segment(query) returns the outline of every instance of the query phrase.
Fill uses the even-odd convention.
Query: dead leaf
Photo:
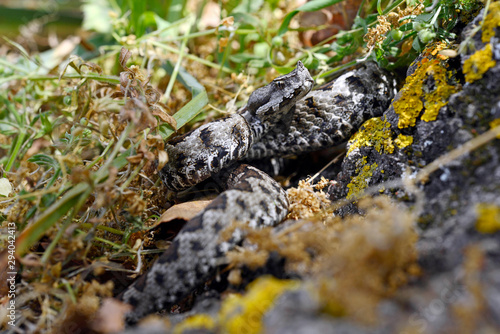
[[[198,213],[206,207],[212,200],[199,200],[195,201],[187,202],[175,205],[170,208],[162,214],[157,224],[167,223],[173,220],[178,220],[178,219],[187,221],[194,217]]]
[[[98,74],[102,74],[103,72],[102,68],[98,65],[94,63],[90,62],[86,62],[79,65],[80,72],[83,66],[87,67],[93,72],[97,72]]]
[[[227,17],[223,19],[222,20],[220,24],[225,26],[228,27],[233,26],[234,24],[234,17],[232,16],[228,16],[230,17]]]
[[[177,130],[177,123],[175,119],[170,115],[164,111],[162,110],[157,106],[153,106],[151,107],[152,111],[152,114],[156,116],[160,117],[161,120],[171,125],[174,130]]]
[[[115,333],[123,331],[125,328],[125,317],[126,313],[131,311],[132,309],[131,305],[122,302],[116,299],[112,298],[104,298],[102,305],[97,312],[95,319],[92,322],[92,329],[100,333]]]
[[[161,170],[165,165],[168,162],[169,158],[167,152],[163,150],[159,150],[158,153],[158,163],[157,170]]]
[[[147,103],[150,105],[152,105],[158,102],[161,97],[161,93],[150,85],[148,84],[146,87],[145,91],[145,95]]]
[[[127,161],[132,164],[137,164],[141,162],[143,158],[143,156],[142,154],[138,154],[136,155],[135,155],[127,157],[126,158]]]
[[[218,27],[220,23],[221,6],[215,2],[209,1],[203,8],[203,12],[200,21],[200,29],[206,29]],[[194,12],[198,8],[193,8]],[[191,2],[194,3],[196,2]]]
[[[158,149],[159,150],[164,150],[164,142],[163,138],[159,135],[155,135],[149,134],[147,136],[147,144],[149,147],[153,147]]]
[[[317,30],[307,30],[299,34],[299,37],[304,45],[311,47],[333,36],[342,30],[347,30],[353,23],[355,17],[356,17],[361,0],[349,0],[325,8],[321,10],[312,12],[305,12],[301,13],[299,20],[300,27],[323,27],[323,29]]]
[[[128,68],[126,65],[127,61],[129,60],[132,55],[130,51],[124,47],[122,47],[120,51],[119,62],[123,69],[128,70]]]
[[[163,213],[157,222],[153,226],[155,240],[169,241],[173,239],[185,224],[188,221],[205,208],[212,200],[199,200],[178,204],[173,206]]]
[[[219,39],[219,52],[222,52],[227,45],[229,40],[227,37],[223,37]]]

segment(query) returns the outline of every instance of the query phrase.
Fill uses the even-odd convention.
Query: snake
[[[236,228],[230,238],[222,240],[220,234],[234,222],[246,223],[253,228],[278,225],[288,214],[288,202],[285,190],[268,174],[244,162],[263,158],[304,153],[337,145],[347,140],[369,118],[380,116],[389,105],[395,93],[395,82],[390,75],[373,63],[367,63],[314,90],[314,81],[306,67],[299,61],[295,69],[289,73],[278,77],[265,86],[257,89],[251,94],[246,104],[234,114],[203,125],[166,143],[165,148],[169,157],[168,162],[159,172],[162,181],[169,190],[179,192],[214,176],[227,188],[205,208],[185,224],[166,251],[157,259],[150,269],[118,296],[133,307],[127,315],[128,322],[132,323],[153,312],[165,309],[180,302],[217,273],[226,253],[242,242],[245,233]]]

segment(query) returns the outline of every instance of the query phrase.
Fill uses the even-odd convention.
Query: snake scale
[[[273,226],[284,219],[288,211],[286,192],[270,176],[256,168],[245,164],[238,164],[239,161],[307,152],[337,145],[347,140],[365,120],[381,115],[389,105],[395,93],[395,82],[382,70],[372,63],[368,63],[311,92],[314,82],[306,68],[299,60],[296,68],[290,73],[277,78],[267,85],[254,91],[249,98],[248,103],[235,114],[204,125],[167,143],[166,148],[170,160],[159,173],[168,189],[179,191],[190,187],[216,174],[228,187],[201,212],[186,223],[167,250],[162,254],[149,271],[138,279],[119,296],[134,308],[128,315],[128,321],[133,322],[150,313],[174,305],[186,297],[196,288],[215,275],[218,265],[223,262],[224,254],[241,242],[244,237],[237,229],[230,239],[225,241],[220,240],[219,233],[235,221],[246,222],[252,227]]]

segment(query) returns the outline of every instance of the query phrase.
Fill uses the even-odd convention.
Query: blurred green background
[[[74,0],[0,0],[0,35],[5,36],[11,39],[20,34],[20,28],[31,22],[38,20],[46,34],[54,33],[62,37],[72,34],[81,26],[83,19],[83,15],[81,9],[82,1]],[[4,44],[6,42],[2,37],[0,44]]]

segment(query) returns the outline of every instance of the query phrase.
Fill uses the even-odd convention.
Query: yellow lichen
[[[400,149],[404,148],[412,144],[413,142],[413,137],[411,136],[406,136],[402,134],[399,134],[395,141],[396,146]]]
[[[467,82],[471,83],[482,78],[484,74],[489,69],[495,66],[496,62],[492,58],[492,51],[491,46],[489,43],[482,49],[477,51],[466,60],[465,61],[463,67],[463,71]]]
[[[378,166],[378,164],[376,163],[369,165],[366,164],[366,157],[363,157],[361,162],[362,166],[355,171],[358,173],[356,176],[352,177],[351,182],[346,186],[349,190],[346,198],[349,199],[355,198],[362,193],[364,189],[368,187],[368,182],[370,181],[371,177]]]
[[[207,314],[198,314],[187,318],[176,326],[173,332],[175,334],[179,334],[189,330],[203,330],[201,329],[213,330],[216,324],[215,320]]]
[[[422,110],[425,106],[425,111],[421,119],[427,122],[436,120],[440,108],[447,104],[448,97],[457,91],[457,87],[449,84],[448,81],[450,74],[441,63],[439,59],[430,59],[424,58],[419,65],[417,69],[412,75],[407,77],[399,99],[393,103],[395,113],[399,115],[398,127],[401,128],[411,127],[415,125],[416,121]],[[425,79],[430,76],[434,77],[436,87],[432,92],[424,93],[423,86]],[[433,45],[431,53],[435,51],[443,49],[445,45],[441,43]],[[421,101],[424,100],[425,104]]]
[[[435,121],[438,115],[439,110],[448,103],[448,97],[457,92],[457,87],[452,85],[448,84],[447,80],[448,72],[442,67],[437,64],[429,68],[428,73],[429,75],[431,72],[436,83],[436,89],[431,92],[427,93],[424,97],[425,101],[424,105],[425,111],[421,118],[425,122]]]
[[[390,123],[378,117],[367,120],[356,134],[352,136],[349,142],[349,148],[347,155],[357,148],[362,147],[373,147],[380,153],[386,153],[390,154],[394,152],[394,147],[391,136],[392,132],[390,128]]]
[[[483,29],[482,36],[482,42],[486,43],[490,41],[491,37],[495,36],[495,28],[500,27],[500,2],[494,2],[489,5],[488,13],[482,24],[483,24],[482,29]]]
[[[240,295],[234,294],[225,299],[221,307],[219,315],[223,332],[230,333],[242,333],[249,334],[262,332],[262,317],[273,305],[276,299],[284,292],[298,287],[300,282],[290,280],[282,280],[271,277],[262,277],[249,284],[246,295]]]
[[[500,207],[496,205],[492,204],[485,203],[481,203],[477,205],[476,210],[477,213],[476,230],[482,233],[492,233],[496,232],[500,230]]]
[[[500,118],[496,118],[498,119],[495,119],[489,123],[489,124],[492,129],[496,127],[500,126]],[[499,135],[496,137],[500,139],[500,135]]]

